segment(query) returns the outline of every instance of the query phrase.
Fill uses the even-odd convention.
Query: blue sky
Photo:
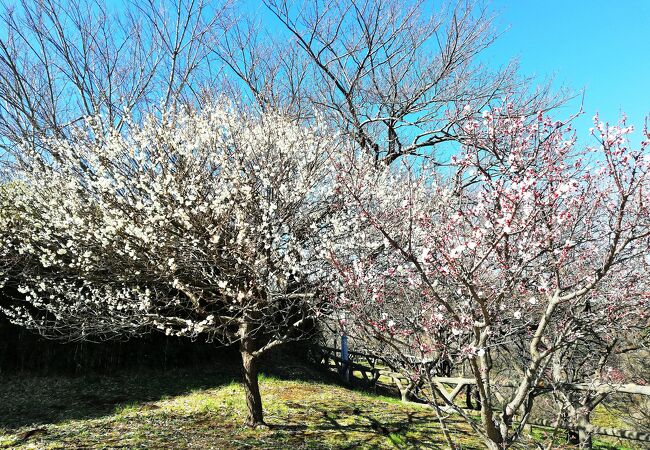
[[[564,84],[577,92],[585,88],[584,110],[585,114],[575,124],[580,136],[587,136],[594,112],[600,112],[601,119],[615,122],[622,111],[626,112],[630,123],[634,124],[638,131],[642,126],[644,117],[650,113],[650,0],[493,0],[487,4],[498,13],[496,29],[504,32],[486,55],[494,63],[505,63],[510,57],[518,57],[524,73],[542,78],[554,76],[556,85]],[[580,98],[561,110],[560,114],[568,116],[579,109]]]

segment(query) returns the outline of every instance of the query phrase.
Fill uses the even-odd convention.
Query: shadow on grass
[[[163,415],[166,425],[161,429],[156,415],[129,419],[133,430],[148,426],[167,434],[181,427],[192,431],[193,439],[205,439],[198,446],[207,441],[216,448],[302,448],[306,449],[399,448],[442,448],[446,446],[438,425],[431,413],[424,408],[420,411],[374,398],[338,388],[330,390],[327,386],[344,386],[336,376],[299,364],[267,364],[263,373],[279,380],[309,381],[309,385],[274,384],[272,379],[265,382],[274,401],[267,401],[269,427],[267,431],[246,430],[240,426],[241,416],[222,406],[201,412],[198,416],[187,413]],[[108,417],[123,408],[137,405],[139,410],[156,409],[155,401],[190,393],[198,390],[219,388],[240,380],[239,362],[234,359],[218,367],[162,372],[156,371],[121,372],[111,375],[72,377],[0,376],[0,434],[19,432],[14,443],[24,442],[32,438],[23,434],[33,432],[50,433],[40,439],[67,445],[79,444],[59,431],[52,432],[47,425],[73,420]],[[104,429],[88,423],[85,431],[103,443]],[[181,444],[170,435],[160,435],[156,445],[147,440],[149,446]],[[456,438],[464,438],[468,433],[454,426]],[[119,427],[114,429],[116,442],[121,442]],[[318,383],[313,389],[310,382]],[[471,444],[462,448],[473,448]]]
[[[385,416],[375,409],[354,408],[351,412],[338,408],[316,408],[312,406],[308,414],[312,416],[320,416],[320,420],[310,425],[298,424],[277,425],[271,424],[270,429],[275,433],[291,434],[296,443],[308,441],[315,433],[321,436],[331,435],[327,443],[328,448],[344,449],[365,448],[376,448],[383,443],[382,448],[415,449],[419,448],[434,449],[447,447],[437,423],[433,421],[430,415],[411,411]],[[454,439],[470,436],[469,432],[454,430]],[[473,449],[472,445],[462,445],[466,449]],[[350,424],[350,416],[355,416],[355,420]],[[292,408],[300,407],[294,404]]]
[[[79,376],[14,374],[0,376],[0,430],[9,431],[27,426],[35,426],[56,423],[69,420],[97,418],[112,414],[124,406],[145,404],[159,400],[186,394],[199,389],[210,389],[241,381],[241,368],[238,357],[223,361],[219,366],[185,369],[173,369],[168,371],[142,370],[135,371],[121,370],[113,374],[92,374]],[[270,363],[262,364],[263,373],[282,380],[315,381],[331,384],[339,384],[335,375],[324,373],[299,364],[274,364]]]
[[[179,369],[164,372],[156,371],[121,371],[111,375],[58,376],[0,375],[0,429],[10,430],[30,425],[42,425],[77,419],[90,419],[112,414],[122,406],[146,403],[191,392],[198,389],[213,388],[228,384],[239,379],[239,369],[238,362],[229,362],[218,368],[185,370]]]
[[[395,448],[442,448],[446,446],[437,423],[429,410],[401,404],[397,401],[364,395],[349,389],[342,389],[336,377],[305,366],[276,364],[264,373],[272,376],[263,380],[268,397],[266,408],[269,429],[247,429],[241,426],[242,405],[231,407],[225,400],[193,410],[176,410],[141,414],[131,412],[116,421],[86,423],[51,429],[48,424],[64,422],[68,420],[102,418],[137,405],[137,411],[160,408],[151,402],[200,390],[219,388],[239,380],[239,365],[234,361],[217,369],[209,370],[194,369],[185,371],[120,373],[111,376],[57,377],[0,377],[0,396],[4,401],[0,406],[0,435],[3,430],[16,436],[8,442],[9,447],[29,442],[36,445],[48,443],[68,448],[78,448],[110,443],[123,447],[154,448],[184,448],[189,441],[198,448],[241,449],[267,449],[290,448],[312,449]],[[456,438],[464,438],[468,433],[456,428]],[[299,383],[279,383],[275,380],[291,380]],[[470,444],[462,448],[477,448]]]

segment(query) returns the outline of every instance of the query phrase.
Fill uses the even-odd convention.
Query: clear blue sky
[[[555,76],[557,85],[565,84],[577,92],[585,88],[584,110],[586,114],[575,123],[581,137],[587,135],[593,114],[599,111],[602,119],[615,122],[622,111],[626,112],[630,123],[641,129],[643,118],[650,113],[650,0],[492,0],[487,4],[498,13],[496,29],[504,32],[487,54],[490,61],[502,63],[513,57],[518,57],[524,73],[541,77]],[[561,111],[568,116],[579,108],[579,98]]]

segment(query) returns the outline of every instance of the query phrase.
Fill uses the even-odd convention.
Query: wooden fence
[[[319,363],[330,370],[334,369],[347,380],[353,373],[358,372],[365,387],[375,390],[382,377],[396,386],[400,393],[402,400],[406,401],[413,397],[422,386],[421,383],[414,382],[393,368],[383,366],[385,362],[381,357],[353,351],[348,351],[349,358],[346,362],[341,358],[339,349],[328,347],[318,347]],[[591,424],[581,425],[560,423],[539,419],[534,421],[528,421],[529,425],[535,426],[559,428],[570,430],[581,429],[591,434],[608,436],[639,441],[650,442],[650,433],[641,431],[599,427]],[[476,379],[461,377],[432,377],[432,381],[440,393],[452,404],[461,393],[465,394],[465,408],[474,409],[471,396],[472,388],[476,383]],[[566,383],[561,387],[579,391],[591,391],[595,393],[618,393],[632,395],[650,396],[650,386],[631,384],[608,384]],[[516,385],[502,384],[498,387],[512,388]],[[449,412],[453,412],[452,408],[445,408]]]

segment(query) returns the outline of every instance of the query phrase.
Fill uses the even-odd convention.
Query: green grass
[[[66,449],[70,448],[101,449],[117,448],[282,449],[287,448],[306,449],[443,448],[444,444],[432,411],[415,405],[403,405],[394,398],[371,395],[336,385],[315,376],[316,380],[310,381],[291,376],[280,378],[262,375],[260,379],[266,420],[270,428],[250,429],[244,428],[245,408],[243,389],[235,379],[237,371],[226,369],[213,372],[177,372],[161,374],[124,374],[108,377],[5,377],[1,379],[0,394],[0,448],[33,449]],[[455,438],[467,449],[477,449],[482,447],[462,424],[456,423],[451,425]]]
[[[33,449],[111,449],[116,448],[139,449],[323,449],[381,449],[446,448],[433,410],[418,405],[404,404],[395,398],[379,396],[348,389],[303,368],[283,370],[280,377],[260,376],[267,428],[249,429],[243,426],[246,411],[242,386],[236,381],[238,370],[235,366],[213,371],[181,371],[162,373],[121,374],[101,377],[40,377],[4,376],[0,381],[0,448]],[[464,449],[484,448],[465,425],[455,416],[447,418],[454,440]],[[520,448],[532,448],[524,443]]]

